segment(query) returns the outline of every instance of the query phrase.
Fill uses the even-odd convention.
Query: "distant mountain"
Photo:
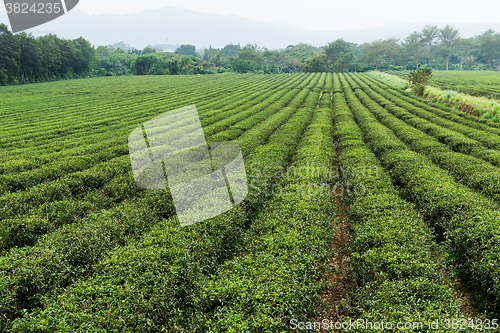
[[[173,7],[165,7],[132,14],[112,14],[88,15],[77,8],[57,19],[38,27],[25,31],[31,32],[36,36],[54,33],[61,37],[73,39],[82,36],[96,46],[101,45],[111,45],[122,41],[136,48],[141,49],[148,45],[169,44],[192,44],[198,47],[208,45],[219,48],[230,43],[243,45],[249,43],[253,43],[273,49],[284,48],[289,45],[302,42],[318,46],[322,46],[338,38],[343,38],[350,42],[359,43],[391,37],[404,38],[415,30],[421,30],[425,24],[434,24],[444,27],[446,22],[430,22],[387,25],[369,29],[322,32],[307,31],[282,22],[267,23],[232,15],[209,14]],[[455,27],[460,29],[464,38],[477,35],[488,29],[500,30],[500,24],[451,24]],[[7,14],[0,11],[0,22],[8,24]]]

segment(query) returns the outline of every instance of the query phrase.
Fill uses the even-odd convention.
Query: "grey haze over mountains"
[[[361,44],[365,42],[392,37],[404,38],[415,30],[421,30],[425,24],[434,24],[444,28],[447,22],[428,22],[386,25],[381,22],[381,27],[358,30],[346,30],[323,32],[309,31],[284,24],[276,23],[268,23],[232,15],[227,15],[203,13],[174,7],[165,7],[154,10],[145,10],[139,13],[127,14],[111,14],[89,15],[77,8],[56,20],[26,31],[36,36],[53,33],[63,38],[73,39],[82,36],[96,46],[103,45],[110,45],[122,41],[135,47],[141,49],[148,45],[163,44],[192,44],[198,47],[210,45],[219,48],[231,43],[243,45],[249,43],[254,43],[272,49],[284,48],[289,45],[301,42],[318,46],[322,46],[338,38],[343,38],[347,41]],[[471,37],[489,29],[500,31],[500,23],[483,24],[450,24],[459,29],[464,37]],[[9,24],[6,12],[0,11],[0,23]]]

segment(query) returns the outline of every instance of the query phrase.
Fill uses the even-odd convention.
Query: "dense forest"
[[[369,42],[360,45],[339,39],[322,47],[317,47],[306,44],[291,45],[282,50],[272,50],[253,44],[243,46],[230,44],[220,49],[210,47],[199,51],[194,45],[182,45],[173,52],[168,52],[149,46],[141,50],[107,46],[94,47],[82,37],[74,40],[64,40],[52,34],[36,38],[26,33],[12,34],[4,24],[0,24],[0,85],[43,81],[94,76],[210,74],[229,72],[246,73],[337,72],[361,72],[371,70],[405,70],[423,67],[451,70],[494,69],[500,70],[500,33],[490,29],[477,36],[469,38],[462,38],[459,30],[449,26],[443,28],[427,25],[420,31],[415,31],[403,40],[391,38]]]
[[[93,75],[95,71],[96,62],[95,49],[88,41],[83,38],[79,38],[74,40],[67,40],[59,38],[55,35],[51,34],[36,38],[23,32],[14,35],[8,30],[6,25],[0,23],[0,85],[15,83],[37,82],[65,78],[70,78],[85,77]]]

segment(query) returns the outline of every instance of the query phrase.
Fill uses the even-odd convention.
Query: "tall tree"
[[[242,48],[238,50],[237,56],[239,59],[260,65],[264,62],[264,53],[265,49],[261,48],[260,48],[255,44],[247,44]]]
[[[75,62],[76,64],[77,53],[73,43],[71,40],[60,39],[54,36],[54,40],[60,52],[60,56],[59,60],[57,64],[59,68],[57,71],[57,76],[64,77],[71,77],[74,72],[75,74],[74,68]]]
[[[156,53],[156,49],[151,46],[152,45],[147,45],[141,52],[142,56],[143,55],[149,54]],[[196,55],[196,51],[195,54],[193,55]],[[182,49],[182,46],[181,47]]]
[[[228,57],[225,63],[227,65],[234,71],[241,73],[245,73],[250,72],[259,71],[263,70],[263,64],[265,60],[264,54],[266,50],[265,48],[261,48],[254,44],[248,44],[243,47],[238,49],[237,56],[233,57]]]
[[[350,63],[354,60],[354,56],[351,47],[351,43],[346,42],[344,39],[338,39],[324,47],[324,52],[325,52],[329,62],[333,68],[333,72],[342,72],[346,71]]]
[[[285,49],[284,51],[287,56],[300,60],[302,62],[320,53],[321,52],[321,48],[310,45],[304,43],[300,43],[296,45],[288,45]]]
[[[222,51],[218,49],[213,48],[209,48],[211,49],[206,50],[203,57],[205,61],[211,62],[212,63],[217,67],[221,67],[222,63]]]
[[[409,54],[408,50],[403,47],[399,47],[399,49],[394,60],[395,64],[400,67],[400,68],[405,69],[411,58],[411,54]]]
[[[227,44],[222,50],[222,53],[223,57],[232,57],[237,55],[240,48],[240,45]]]
[[[193,45],[188,44],[184,44],[175,50],[175,53],[184,55],[197,56],[196,47]]]
[[[500,59],[500,34],[490,28],[489,30],[485,31],[482,35],[478,36],[480,51],[481,56],[485,61],[488,65],[488,69],[491,69],[491,65],[494,60]]]
[[[464,59],[465,63],[468,65],[468,69],[471,70],[472,70],[472,65],[473,65],[475,61],[475,57],[470,55],[471,56],[466,56]]]
[[[439,35],[439,28],[436,26],[426,25],[423,29],[421,33],[421,40],[424,45],[426,45],[429,51],[429,57],[430,67],[432,70],[433,66],[433,52],[437,45],[437,38]]]
[[[193,69],[193,62],[191,58],[189,57],[184,56],[180,61],[180,70],[181,68],[180,74],[185,74]]]
[[[40,60],[42,66],[43,74],[42,79],[46,80],[55,78],[60,76],[58,64],[61,57],[61,53],[59,48],[55,41],[57,37],[53,34],[49,34],[38,38],[40,45],[41,52],[42,56]]]
[[[159,75],[164,74],[163,66],[163,62],[160,55],[152,53],[154,54],[148,54],[140,56],[134,61],[132,62],[131,66],[132,72],[136,75]]]
[[[464,70],[463,69],[463,65],[464,61],[469,55],[472,50],[476,49],[478,45],[476,39],[473,37],[467,39],[461,38],[458,42],[458,46],[457,46],[460,51],[461,58],[460,65],[460,71]]]
[[[96,55],[99,57],[107,57],[111,56],[112,52],[115,50],[113,46],[109,45],[107,46],[98,46],[96,50]]]
[[[270,65],[275,66],[278,71],[278,74],[281,74],[284,68],[290,65],[291,61],[287,59],[286,55],[284,52],[276,51],[266,51],[266,53],[272,53],[266,57],[266,64]]]
[[[387,58],[388,68],[389,72],[391,70],[391,66],[392,62],[395,58],[397,58],[400,53],[400,49],[399,40],[398,38],[389,38],[383,41],[385,52],[385,57]]]
[[[19,41],[20,49],[20,59],[19,63],[20,67],[19,76],[22,81],[32,82],[41,76],[41,64],[40,60],[41,56],[41,52],[38,41],[30,33],[29,35],[24,32],[22,32],[16,35]]]
[[[414,57],[416,68],[418,71],[419,63],[419,55],[421,51],[422,45],[422,37],[420,33],[416,31],[414,31],[407,37],[405,39],[403,43],[403,46],[409,54],[410,54]]]
[[[440,46],[441,52],[446,60],[446,70],[450,69],[449,68],[449,57],[454,50],[455,47],[460,39],[460,34],[459,30],[447,25],[445,28],[441,29],[438,37],[440,41]]]
[[[386,44],[381,40],[377,40],[372,42],[363,44],[359,57],[361,61],[367,64],[371,64],[375,63],[375,69],[380,70],[381,63],[385,54],[386,48]]]
[[[2,23],[0,26],[0,84],[5,84],[10,83],[15,81],[18,73],[20,62],[20,56],[21,52],[20,48],[19,41],[8,29],[6,25]]]
[[[328,58],[325,52],[323,51],[318,54],[307,60],[306,61],[302,66],[302,71],[305,72],[325,72],[327,67],[328,62]]]
[[[97,62],[96,51],[94,47],[90,43],[82,37],[73,40],[73,42],[77,52],[76,57],[76,63],[74,67],[74,71],[78,74],[83,75],[89,75],[95,67]]]

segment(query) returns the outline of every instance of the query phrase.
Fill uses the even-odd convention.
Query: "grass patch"
[[[424,96],[431,101],[442,103],[460,111],[480,117],[484,119],[488,119],[496,123],[500,123],[500,101],[484,97],[480,97],[468,95],[452,90],[443,90],[439,88],[428,86],[424,92]],[[376,71],[371,71],[370,75],[396,87],[402,89],[408,89],[409,86],[408,82],[401,78],[390,74]]]

